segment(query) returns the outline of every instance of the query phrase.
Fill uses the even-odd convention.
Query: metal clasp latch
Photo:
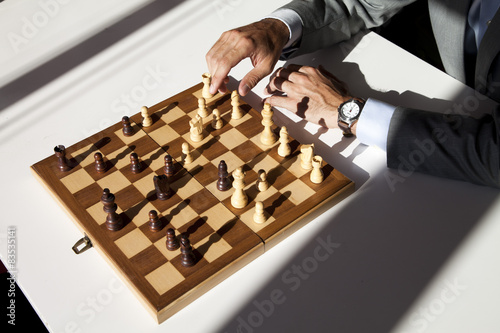
[[[78,254],[85,252],[87,250],[92,247],[92,243],[88,236],[84,234],[84,237],[78,240],[72,248],[75,253]],[[83,244],[85,244],[80,250],[79,247]]]

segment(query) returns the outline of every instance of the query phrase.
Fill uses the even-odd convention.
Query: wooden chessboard
[[[56,157],[52,155],[31,166],[33,173],[66,210],[95,247],[120,275],[159,323],[165,320],[296,230],[354,191],[354,183],[328,164],[323,163],[324,182],[316,185],[309,180],[309,172],[300,167],[300,143],[290,137],[291,155],[284,158],[277,154],[278,141],[273,147],[260,144],[259,136],[263,129],[260,113],[241,100],[245,115],[239,120],[231,119],[231,94],[217,94],[206,102],[210,110],[218,108],[222,115],[223,127],[215,131],[210,125],[212,115],[204,119],[204,140],[197,143],[191,142],[189,121],[196,115],[203,87],[201,83],[149,108],[153,121],[153,126],[143,128],[141,113],[130,117],[134,131],[134,136],[124,136],[121,122],[65,149],[72,170],[65,172],[59,170]],[[246,173],[245,182],[249,203],[243,210],[232,207],[230,200],[233,189],[223,192],[216,189],[219,160],[226,160],[229,173],[241,166]],[[165,232],[166,228],[173,228],[177,235],[184,233],[189,236],[197,261],[193,268],[181,265],[180,250],[167,251]],[[165,152],[173,156],[175,173],[169,182],[174,194],[167,200],[157,200],[152,176],[163,174]],[[109,231],[105,224],[106,214],[100,199],[105,187],[115,195],[119,213],[126,225],[119,231]],[[148,212],[156,209],[164,227],[155,233],[148,228]],[[268,220],[261,225],[252,221],[256,201],[262,201]],[[270,188],[260,193],[255,185],[260,169],[266,170]],[[144,168],[138,175],[131,172],[129,155],[136,152]],[[190,165],[183,165],[181,148],[183,141],[189,144],[194,160]],[[106,173],[97,173],[94,166],[94,155],[97,151],[101,153],[107,166]],[[272,129],[278,135],[278,127]]]

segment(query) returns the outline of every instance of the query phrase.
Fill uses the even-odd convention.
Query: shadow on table
[[[15,103],[88,60],[103,51],[115,44],[185,1],[179,0],[170,0],[168,1],[154,1],[139,9],[103,30],[88,38],[77,45],[54,57],[27,73],[0,88],[0,111]]]
[[[498,190],[411,172],[398,182],[390,182],[398,175],[397,171],[384,169],[377,174],[369,175],[352,162],[355,156],[365,150],[359,147],[347,158],[338,154],[350,142],[342,140],[331,147],[325,145],[322,149],[331,151],[330,163],[356,182],[356,194],[348,202],[321,231],[309,238],[307,244],[288,262],[278,262],[279,272],[240,309],[218,332],[388,332],[396,326],[427,286],[435,277],[497,198]],[[410,92],[400,94],[393,91],[386,93],[371,90],[357,65],[330,58],[326,67],[341,78],[349,82],[356,82],[355,93],[363,97],[370,96],[396,104],[422,105],[436,111],[448,108],[451,102],[432,99]],[[305,122],[299,122],[289,132],[295,137],[304,130]],[[435,281],[446,287],[446,283],[455,283],[457,276],[445,276],[443,281]],[[323,60],[309,56],[309,65],[317,66]],[[309,142],[322,144],[317,135],[311,135]],[[306,63],[306,57],[295,59],[293,63]]]

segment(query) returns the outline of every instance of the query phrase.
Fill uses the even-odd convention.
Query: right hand
[[[249,57],[254,67],[241,81],[238,89],[241,96],[245,96],[249,91],[255,87],[260,80],[271,73],[280,56],[281,52],[289,37],[289,31],[286,25],[281,21],[274,19],[265,19],[239,28],[237,28],[223,33],[219,39],[207,54],[206,57],[208,68],[211,75],[211,83],[210,92],[215,93],[219,91],[224,94],[227,90],[226,84],[228,81],[228,75],[231,69],[235,66],[242,60]]]

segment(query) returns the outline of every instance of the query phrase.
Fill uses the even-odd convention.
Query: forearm
[[[411,109],[397,108],[392,118],[388,137],[387,150],[387,162],[389,167],[397,169],[403,178],[415,171],[442,177],[456,179],[488,186],[500,187],[500,170],[499,121],[500,107],[498,107],[492,116],[488,115],[480,119],[455,115],[447,115]]]
[[[298,13],[303,24],[303,27],[299,51],[293,54],[293,56],[323,48],[348,39],[353,35],[363,29],[367,29],[381,25],[385,22],[402,8],[415,0],[404,0],[394,1],[380,0],[376,1],[356,0],[295,0],[281,8],[290,9]]]

